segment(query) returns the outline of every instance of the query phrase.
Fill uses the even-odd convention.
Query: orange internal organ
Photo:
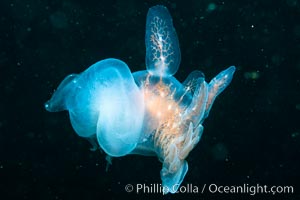
[[[182,137],[183,131],[183,126],[181,117],[184,108],[179,106],[180,102],[177,102],[174,98],[174,93],[177,91],[171,91],[170,86],[166,84],[161,80],[157,84],[149,86],[146,80],[146,84],[144,86],[144,96],[146,109],[152,120],[155,120],[157,127],[155,127],[155,136],[154,134],[155,145],[160,148],[165,159],[172,159],[174,152],[170,152],[170,144],[176,145],[176,149],[180,148],[184,140],[184,137]],[[177,140],[181,137],[182,139]]]

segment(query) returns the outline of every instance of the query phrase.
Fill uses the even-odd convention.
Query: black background
[[[182,82],[195,69],[203,71],[208,81],[222,70],[231,65],[235,65],[237,69],[231,84],[217,99],[205,124],[204,134],[200,142],[187,159],[189,163],[189,170],[182,185],[190,183],[200,187],[204,184],[235,185],[293,185],[295,194],[267,194],[262,197],[286,199],[299,199],[300,111],[300,0],[285,0],[243,1],[237,0],[211,1],[145,1],[131,0],[127,1],[65,0],[2,0],[0,5],[0,178],[0,199],[120,199],[120,195],[126,199],[153,197],[153,195],[130,194],[125,192],[124,188],[126,184],[144,183],[148,185],[161,182],[159,174],[162,165],[155,157],[129,156],[113,159],[113,164],[106,173],[105,155],[99,151],[93,152],[89,150],[90,144],[76,135],[71,126],[66,112],[56,113],[45,112],[43,105],[63,78],[70,73],[79,73],[95,62],[109,57],[121,59],[134,71],[145,69],[145,48],[144,41],[146,14],[150,7],[159,4],[165,5],[170,11],[179,39],[182,57],[180,68],[175,77]],[[229,198],[236,199],[240,195],[228,194],[218,195],[207,192],[203,194],[156,195],[156,198],[172,199],[193,198],[200,199]],[[216,5],[215,9],[210,11],[210,5]],[[260,194],[252,198],[260,198]]]

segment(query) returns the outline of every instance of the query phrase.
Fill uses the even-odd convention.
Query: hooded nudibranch
[[[71,124],[78,135],[99,144],[100,148],[108,155],[112,157],[118,157],[130,154],[151,155],[157,156],[162,163],[162,169],[160,173],[162,182],[163,193],[176,193],[188,170],[187,156],[200,140],[203,130],[203,122],[207,117],[215,99],[231,82],[235,69],[233,65],[220,73],[208,83],[205,80],[203,73],[199,71],[192,72],[182,84],[173,76],[178,70],[181,58],[179,44],[171,17],[166,7],[162,6],[155,6],[150,8],[147,15],[145,40],[146,48],[146,70],[132,73],[127,65],[120,60],[111,58],[97,62],[80,74],[71,74],[64,79],[49,101],[45,103],[46,110],[52,112],[67,110],[69,112]]]

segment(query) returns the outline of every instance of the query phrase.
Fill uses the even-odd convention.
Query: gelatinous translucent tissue
[[[207,117],[215,99],[231,82],[235,69],[233,65],[220,73],[207,84],[203,73],[199,71],[192,72],[182,84],[173,75],[177,72],[180,62],[180,50],[176,32],[173,26],[172,19],[167,9],[163,6],[155,6],[150,8],[147,15],[145,40],[146,48],[146,70],[132,73],[126,63],[117,59],[110,58],[97,62],[80,74],[71,74],[64,79],[49,101],[45,105],[46,110],[53,112],[68,110],[70,117],[71,123],[76,133],[80,136],[88,139],[99,145],[106,154],[113,157],[118,157],[130,154],[151,155],[157,156],[162,163],[161,178],[164,193],[176,193],[188,170],[187,156],[200,140],[203,130],[203,121]]]

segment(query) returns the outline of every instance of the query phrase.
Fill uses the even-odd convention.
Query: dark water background
[[[159,199],[202,199],[227,198],[238,199],[239,195],[185,194],[161,196],[128,194],[123,190],[126,184],[144,183],[149,184],[160,183],[159,173],[161,164],[156,157],[128,156],[113,160],[113,165],[105,172],[106,163],[104,154],[99,151],[93,152],[89,150],[90,144],[76,135],[71,126],[66,112],[56,113],[49,113],[44,110],[43,105],[63,78],[70,73],[79,73],[97,61],[111,57],[125,61],[133,71],[144,70],[145,47],[144,42],[146,13],[150,7],[157,4],[164,4],[171,13],[180,43],[182,58],[180,68],[175,76],[182,82],[192,70],[198,69],[203,71],[208,81],[220,71],[231,65],[237,66],[237,71],[231,84],[217,99],[208,119],[204,122],[204,135],[196,148],[192,151],[187,159],[189,163],[189,170],[182,185],[190,183],[198,186],[214,183],[221,185],[262,184],[271,185],[294,185],[294,194],[257,195],[252,198],[300,199],[300,164],[300,0],[276,0],[252,1],[246,0],[202,1],[145,1],[131,0],[127,1],[65,0],[2,0],[0,4],[0,191],[0,199],[120,199],[119,194],[124,199],[155,197]]]

